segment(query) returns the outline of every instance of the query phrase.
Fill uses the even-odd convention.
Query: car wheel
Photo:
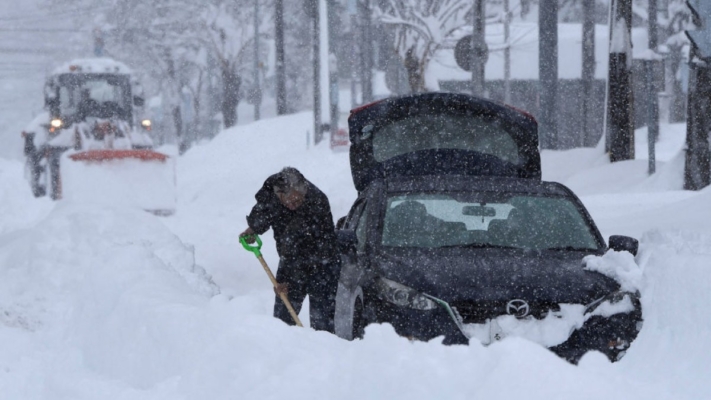
[[[355,338],[361,339],[364,337],[365,329],[365,320],[363,315],[364,311],[363,303],[361,298],[357,298],[355,302],[353,314],[352,329],[352,339],[357,339]]]
[[[33,171],[33,175],[31,177],[31,187],[34,197],[42,197],[46,195],[46,190],[45,186],[40,183],[40,177],[43,172]]]
[[[60,164],[59,155],[55,155],[54,157],[51,157],[48,163],[48,185],[50,188],[50,195],[53,200],[57,200],[61,198],[61,187]]]
[[[42,178],[44,178],[45,171],[45,167],[37,158],[36,154],[29,154],[25,164],[25,176],[29,181],[32,192],[35,197],[41,197],[46,195],[46,191],[45,187],[41,182]]]

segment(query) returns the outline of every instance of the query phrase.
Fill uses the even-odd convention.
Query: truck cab
[[[151,121],[145,118],[143,89],[125,64],[108,58],[74,60],[59,67],[47,78],[44,88],[44,100],[46,112],[38,116],[23,132],[29,179],[34,195],[38,197],[48,194],[55,200],[61,196],[59,165],[59,157],[68,150],[150,149],[154,146],[150,136]]]

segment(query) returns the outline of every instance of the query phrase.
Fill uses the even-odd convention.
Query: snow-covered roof
[[[537,23],[513,23],[510,28],[511,56],[511,80],[538,80],[539,36]],[[560,79],[580,79],[582,72],[582,24],[569,24],[559,23],[558,28],[559,45],[558,75]],[[502,24],[486,25],[486,40],[490,50],[490,56],[485,68],[485,76],[487,80],[502,80],[504,76],[504,37]],[[453,49],[442,49],[436,53],[427,73],[441,81],[471,79],[471,73],[459,68],[456,63]],[[607,25],[597,25],[595,32],[595,58],[596,66],[595,79],[606,79],[607,75],[609,30]],[[640,58],[648,49],[646,28],[632,28],[633,58]]]
[[[132,70],[124,64],[110,58],[88,58],[86,59],[76,59],[63,64],[54,70],[52,74],[73,73],[71,72],[81,73],[110,73],[131,74]]]

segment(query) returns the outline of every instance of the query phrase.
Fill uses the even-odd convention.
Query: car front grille
[[[508,300],[504,301],[459,301],[451,302],[450,305],[461,317],[463,323],[483,323],[488,319],[492,319],[502,315],[508,315],[507,310]],[[549,311],[559,311],[560,307],[557,303],[536,301],[538,302],[527,301],[530,310],[526,316],[532,316],[537,319],[541,319],[545,318]]]

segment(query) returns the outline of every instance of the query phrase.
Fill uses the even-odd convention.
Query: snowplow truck
[[[151,121],[145,117],[143,89],[126,64],[107,58],[74,60],[59,67],[47,78],[44,88],[45,111],[36,117],[23,132],[27,175],[33,194],[37,197],[49,195],[54,200],[93,193],[89,198],[100,196],[122,199],[142,192],[141,184],[150,188],[135,205],[160,213],[171,213],[174,206],[174,164],[168,155],[154,151],[150,135]],[[157,186],[151,177],[162,181]],[[128,171],[128,176],[121,176],[123,170]],[[122,193],[116,186],[125,186]],[[90,182],[96,178],[100,182]]]

